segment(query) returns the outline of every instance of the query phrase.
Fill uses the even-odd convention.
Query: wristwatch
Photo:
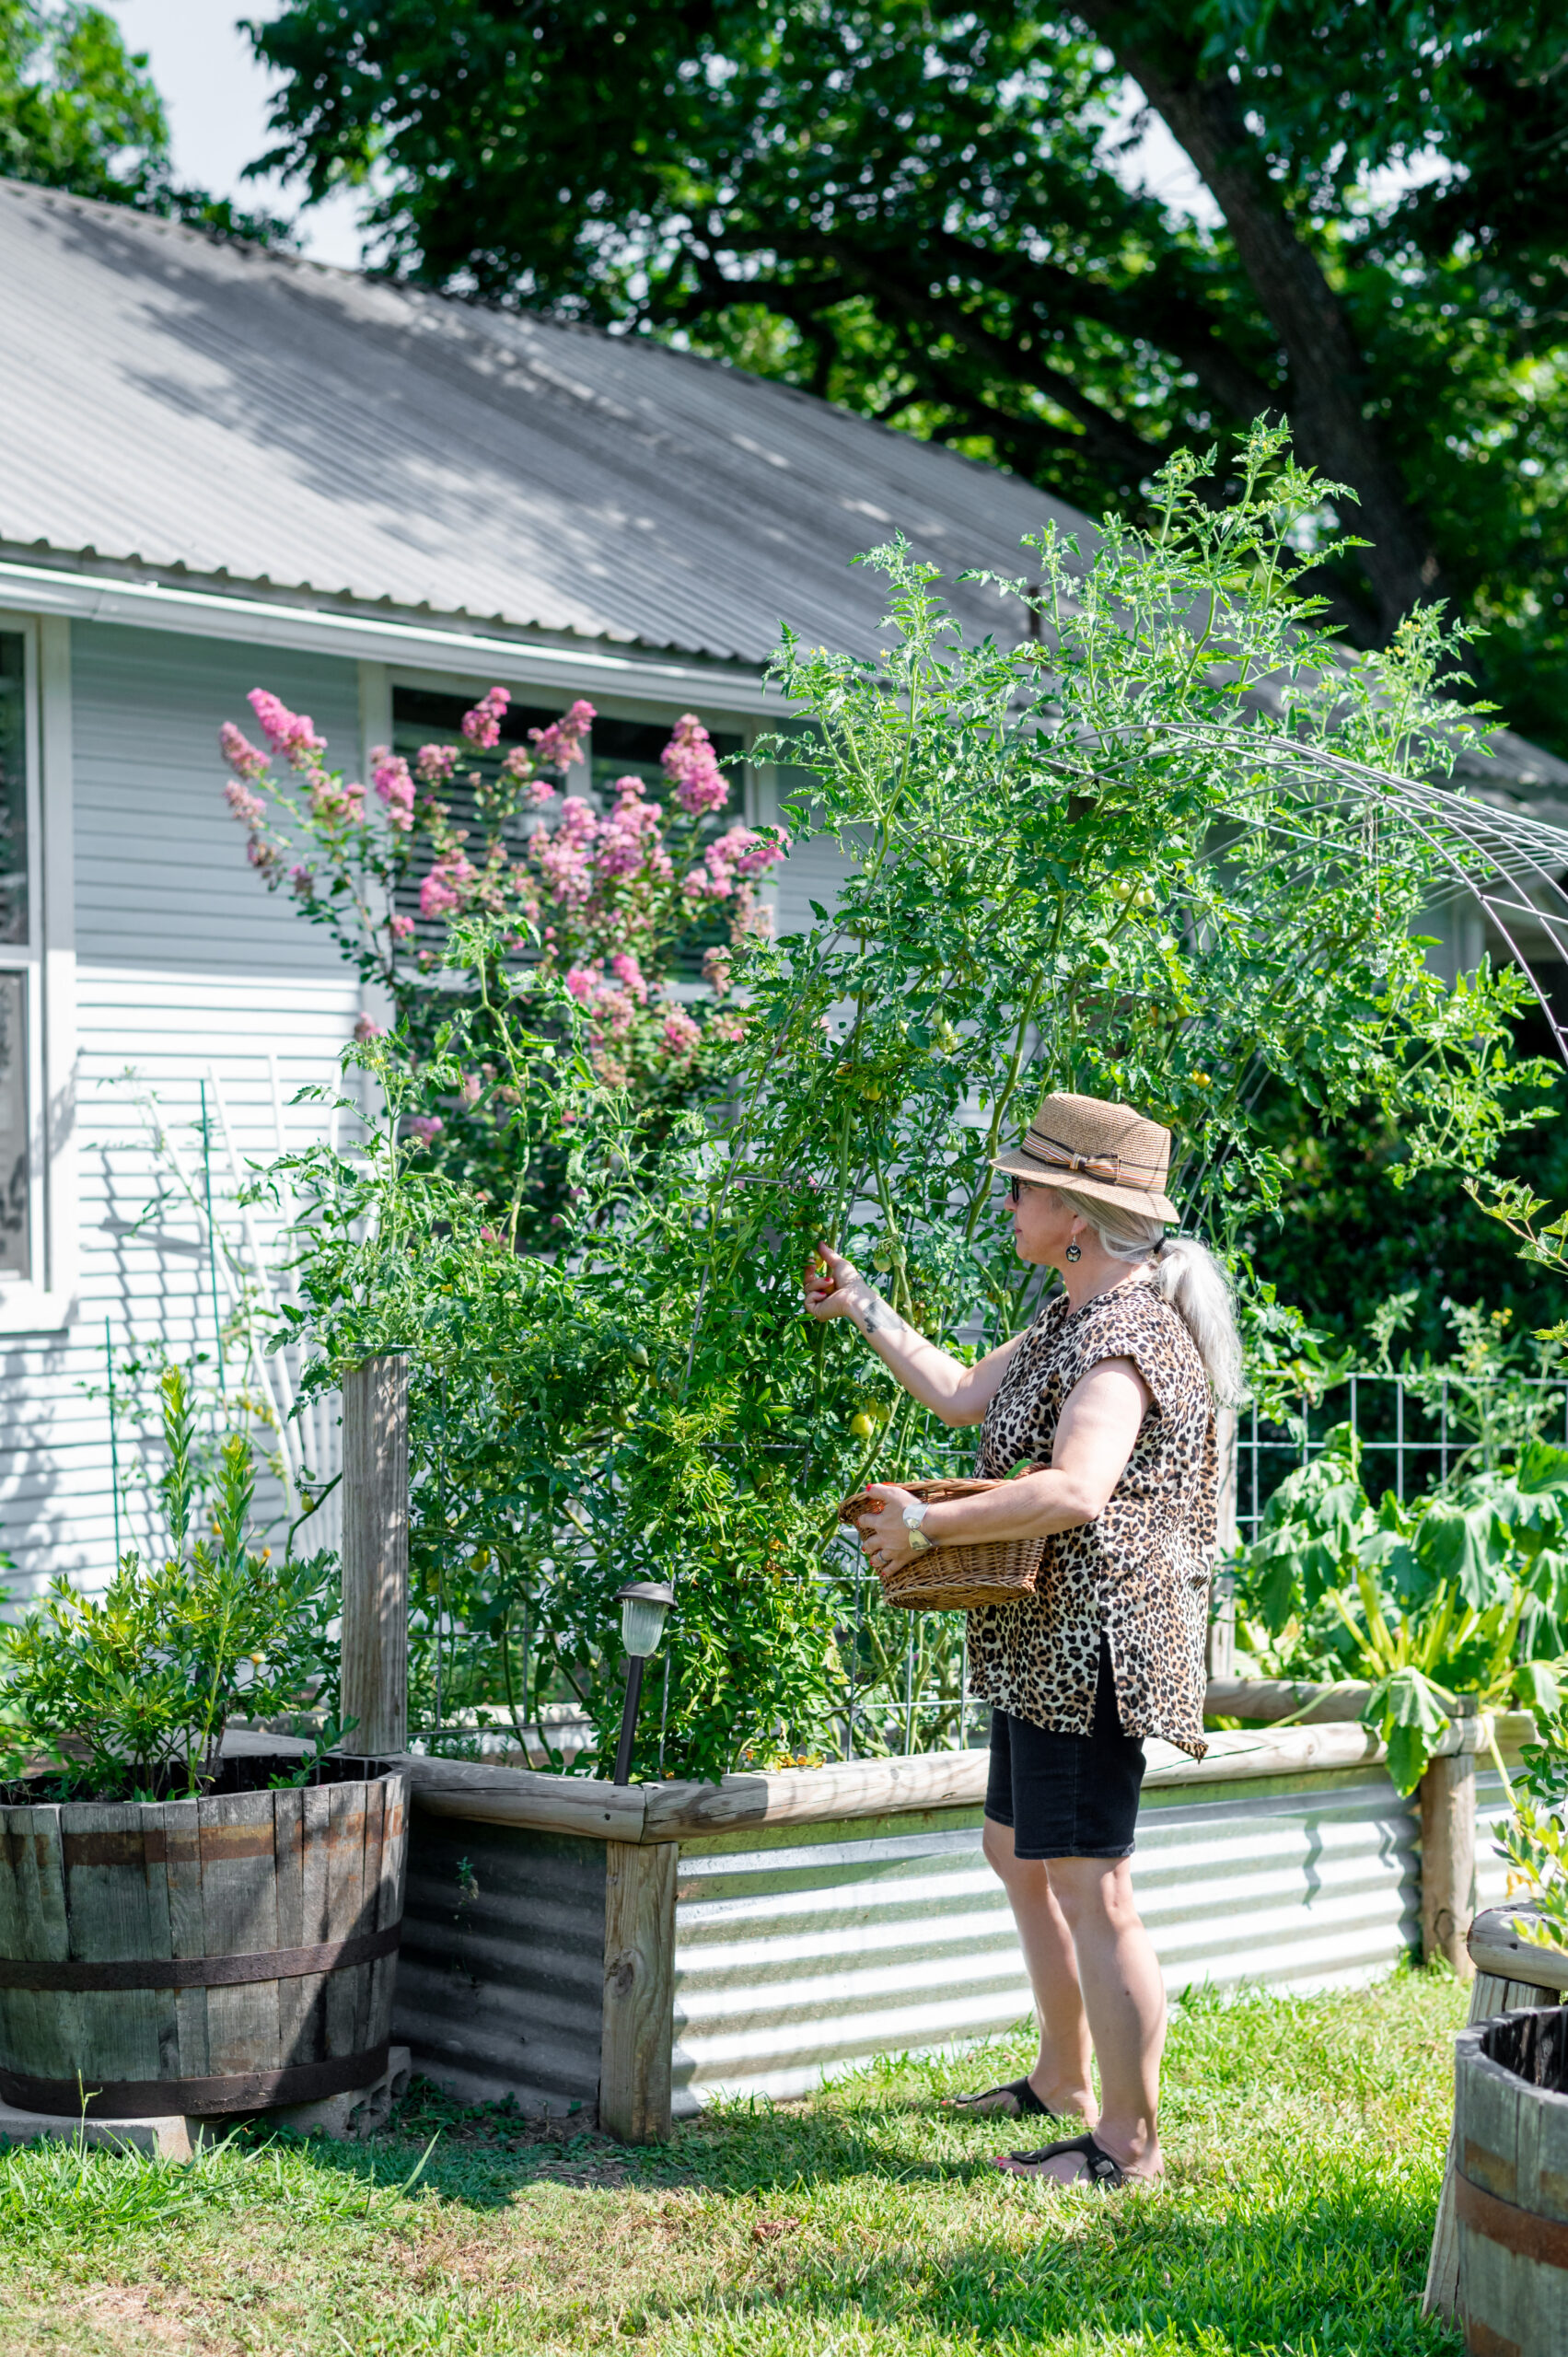
[[[923,1502],[915,1502],[904,1507],[902,1518],[909,1535],[912,1554],[919,1555],[930,1550],[935,1542],[924,1534],[922,1526],[928,1511],[928,1504]]]

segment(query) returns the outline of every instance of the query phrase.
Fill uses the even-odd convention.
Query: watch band
[[[930,1550],[935,1543],[924,1532],[922,1527],[928,1510],[927,1503],[916,1501],[903,1509],[902,1518],[909,1536],[912,1552],[918,1555]]]

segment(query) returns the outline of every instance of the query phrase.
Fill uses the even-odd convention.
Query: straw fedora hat
[[[1180,1215],[1166,1195],[1171,1144],[1171,1132],[1125,1106],[1061,1092],[1047,1097],[1015,1152],[996,1157],[993,1167],[1019,1179],[1065,1188],[1095,1200],[1118,1204],[1140,1215],[1175,1223]]]

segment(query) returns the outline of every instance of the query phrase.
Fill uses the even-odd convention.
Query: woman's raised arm
[[[971,1368],[929,1341],[891,1308],[847,1260],[820,1245],[805,1274],[805,1306],[819,1321],[845,1316],[856,1326],[901,1386],[950,1427],[980,1424],[1023,1337],[1005,1341]]]

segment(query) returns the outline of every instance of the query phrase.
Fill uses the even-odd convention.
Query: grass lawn
[[[1373,1990],[1294,2000],[1191,2001],[1175,2008],[1167,2068],[1167,2181],[1157,2192],[1065,2195],[999,2176],[989,2156],[1021,2142],[1018,2126],[953,2119],[940,2097],[1025,2065],[1022,2038],[960,2061],[880,2067],[801,2104],[728,2109],[680,2127],[671,2147],[633,2154],[594,2136],[540,2138],[505,2111],[459,2112],[416,2088],[392,2132],[367,2147],[240,2134],[188,2169],[49,2146],[0,2158],[0,2346],[8,2357],[96,2357],[104,2352],[288,2352],[288,2357],[569,2355],[589,2348],[634,2348],[651,2357],[945,2357],[951,2351],[1344,2357],[1458,2349],[1458,2335],[1422,2321],[1419,2305],[1451,2101],[1451,2048],[1465,1996],[1447,1975],[1400,1972]]]

